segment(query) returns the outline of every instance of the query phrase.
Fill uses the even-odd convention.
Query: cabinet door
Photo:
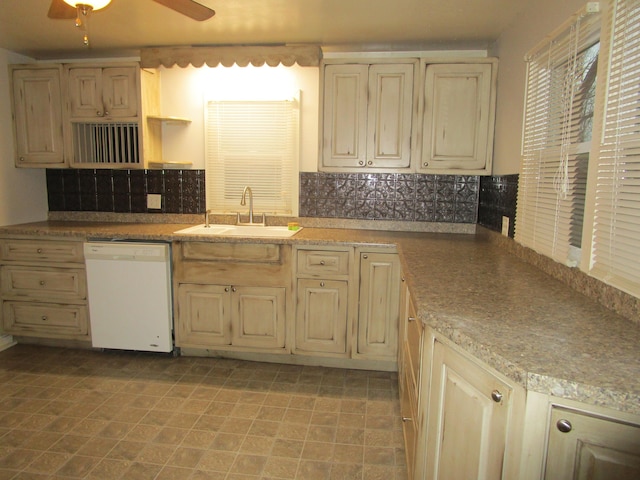
[[[182,347],[187,346],[196,346],[205,347],[231,344],[231,299],[229,286],[190,284],[180,284],[178,288],[178,312],[176,326],[176,346]]]
[[[71,117],[78,118],[92,118],[104,116],[104,107],[102,97],[102,68],[73,68],[68,70],[70,112]]]
[[[369,70],[370,99],[368,112],[367,151],[367,167],[405,168],[410,166],[410,159],[413,89],[413,64],[401,64],[399,65],[372,65]]]
[[[296,351],[338,354],[345,355],[347,351],[347,328],[348,310],[347,306],[348,292],[348,282],[340,280],[297,279],[297,301],[295,331]]]
[[[327,65],[324,72],[323,153],[323,165],[329,167],[364,167],[366,163],[367,133],[367,111],[368,65]]]
[[[102,75],[104,114],[107,117],[135,117],[137,114],[137,93],[136,68],[132,67],[112,67],[103,69]]]
[[[385,357],[396,358],[398,337],[400,285],[400,267],[398,254],[374,253],[360,253],[360,302],[357,333],[357,354],[375,357]]]
[[[286,313],[285,298],[285,288],[271,287],[248,287],[232,287],[232,304],[233,308],[232,317],[232,345],[239,346],[272,349],[282,349],[285,345],[285,317]]]
[[[451,170],[483,171],[487,167],[489,147],[493,140],[488,137],[494,131],[490,125],[491,113],[492,64],[440,64],[426,66],[425,105],[421,170],[426,172],[440,169]]]
[[[502,475],[507,433],[507,423],[512,403],[512,388],[477,364],[436,340],[433,350],[433,364],[428,406],[426,464],[427,468],[426,479],[500,479]]]
[[[16,167],[43,167],[64,166],[62,110],[61,89],[60,79],[61,73],[61,68],[49,68],[45,69],[17,69],[12,71],[12,80],[14,116],[14,123],[16,142]]]
[[[552,411],[546,462],[545,479],[605,480],[609,479],[628,480],[640,478],[640,425],[635,425],[555,406]]]

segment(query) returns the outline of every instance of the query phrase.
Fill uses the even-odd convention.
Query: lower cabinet
[[[581,411],[559,406],[552,406],[544,475],[545,480],[565,479],[584,480],[603,480],[607,479],[626,480],[635,480],[640,478],[640,425],[613,418],[603,416],[586,411]]]
[[[347,355],[348,303],[348,282],[344,280],[323,280],[307,278],[300,278],[297,282],[297,302],[295,326],[295,333],[296,351],[322,354]]]
[[[423,371],[420,377],[417,438],[414,444],[416,449],[415,467],[409,479],[505,479],[518,478],[522,425],[526,395],[523,387],[515,384],[446,340],[437,335],[430,329],[426,329],[423,335],[421,362]]]
[[[285,288],[186,284],[180,284],[178,288],[178,301],[182,311],[178,335],[184,344],[199,345],[203,347],[218,346],[243,346],[255,348],[272,349],[284,348],[286,327],[285,316]]]
[[[5,238],[0,240],[0,297],[2,305],[0,312],[4,332],[20,337],[34,337],[56,341],[71,341],[90,342],[90,333],[87,303],[87,290],[82,241],[55,239]]]
[[[173,248],[174,256],[175,326],[176,346],[182,348],[278,353],[287,353],[287,318],[291,309],[291,266],[290,257],[291,247],[287,245],[195,242],[178,242]]]

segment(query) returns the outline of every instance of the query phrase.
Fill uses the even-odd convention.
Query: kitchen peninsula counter
[[[177,230],[191,226],[187,224],[52,221],[0,227],[0,235],[72,238],[84,240],[127,239],[159,241],[196,240],[200,241],[260,243],[374,245],[398,249],[408,285],[420,318],[425,324],[449,339],[474,356],[529,390],[640,415],[640,326],[616,314],[505,250],[492,236],[497,234],[479,228],[477,234],[391,232],[370,230],[323,228],[304,228],[293,237],[283,239],[263,238],[211,237],[175,234]]]

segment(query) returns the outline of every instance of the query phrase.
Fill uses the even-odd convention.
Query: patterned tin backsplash
[[[509,217],[509,237],[514,238],[514,229],[519,174],[513,174],[511,175],[485,177],[481,177],[480,184],[478,223],[483,226],[501,233],[502,229],[503,217]]]
[[[475,176],[432,175],[410,174],[361,174],[323,173],[308,172],[300,174],[300,216],[357,219],[459,223],[476,223],[478,202],[479,177]]]
[[[354,219],[460,223],[476,223],[478,216],[480,176],[468,176],[407,174],[351,174],[312,172],[302,172],[300,176],[299,216]],[[90,212],[202,214],[206,209],[204,170],[174,170],[48,169],[47,174],[49,211],[79,211]],[[147,210],[146,195],[151,194],[162,194],[162,210]]]

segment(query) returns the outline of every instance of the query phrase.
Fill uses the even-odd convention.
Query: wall
[[[47,196],[44,169],[18,169],[14,167],[14,144],[11,111],[8,65],[12,63],[27,63],[31,60],[0,48],[0,191],[0,225],[4,225],[43,220],[47,218]]]
[[[585,0],[529,0],[527,9],[507,28],[491,48],[490,55],[499,57],[498,85],[493,172],[494,176],[519,173],[522,121],[525,84],[525,68],[524,55],[540,41],[585,4]]]
[[[194,168],[204,169],[204,106],[207,99],[273,99],[290,98],[292,91],[301,91],[301,136],[300,140],[301,150],[300,171],[316,171],[318,150],[318,125],[319,71],[318,67],[299,67],[297,64],[291,67],[231,67],[203,68],[186,67],[160,68],[162,114],[188,118],[193,121],[187,126],[166,125],[163,129],[163,156],[166,161],[191,161]]]

